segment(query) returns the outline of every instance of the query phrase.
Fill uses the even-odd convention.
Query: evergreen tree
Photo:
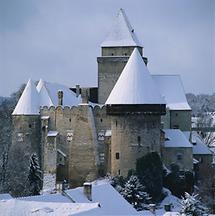
[[[28,179],[29,180],[30,188],[29,188],[31,195],[39,195],[40,193],[42,182],[41,176],[41,172],[39,164],[37,155],[35,153],[31,155],[30,162],[30,167]]]
[[[114,176],[116,177],[111,177],[110,182],[111,180],[111,185],[121,194],[123,191],[126,180],[123,176]]]
[[[207,209],[204,207],[203,206],[199,200],[197,199],[198,195],[190,195],[189,193],[185,192],[185,196],[183,198],[182,196],[181,207],[182,205],[181,214],[184,216],[201,216],[207,213]]]
[[[160,201],[163,197],[162,197],[163,177],[163,167],[159,154],[156,152],[151,152],[144,156],[138,159],[137,158],[136,167],[136,172],[142,184],[146,186],[146,190],[150,195],[151,196],[153,201],[156,202]]]
[[[148,202],[150,199],[148,194],[145,190],[145,188],[140,182],[137,176],[132,175],[129,179],[125,184],[125,186],[122,192],[122,194],[127,201],[133,205],[135,209],[140,210],[144,209],[143,208],[143,204],[148,204]]]

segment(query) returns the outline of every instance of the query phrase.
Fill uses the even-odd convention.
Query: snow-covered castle
[[[179,163],[181,169],[193,169],[193,162],[192,147],[188,140],[183,142],[182,146],[178,145],[174,148],[165,148],[165,142],[172,139],[164,135],[183,136],[182,131],[190,131],[191,125],[191,109],[187,102],[179,75],[151,75],[147,68],[147,59],[144,55],[143,48],[127,18],[125,13],[121,8],[106,39],[101,45],[101,56],[97,58],[98,66],[98,87],[90,87],[84,88],[77,85],[74,89],[65,86],[40,80],[37,86],[30,79],[13,112],[13,131],[12,144],[9,157],[12,172],[21,181],[26,181],[29,159],[32,153],[37,153],[41,164],[45,183],[47,176],[52,175],[57,182],[67,179],[71,186],[77,186],[88,180],[92,180],[109,173],[113,175],[127,175],[128,171],[135,168],[136,159],[152,151],[158,151],[167,167],[173,162]],[[17,181],[13,180],[17,190]]]

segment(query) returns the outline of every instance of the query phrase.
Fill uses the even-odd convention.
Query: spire
[[[39,97],[38,92],[35,85],[32,81],[30,78],[18,102],[16,106],[14,111],[13,111],[12,115],[39,115]]]
[[[117,15],[113,24],[111,30],[108,35],[104,42],[101,45],[101,47],[109,47],[128,46],[137,46],[142,47],[141,43],[139,41],[134,32],[134,30],[130,24],[126,15],[123,9],[120,9],[120,10]]]
[[[120,76],[107,100],[105,104],[165,104],[164,100],[161,96],[148,70],[137,48],[135,48],[127,63]]]
[[[52,101],[48,91],[46,87],[45,83],[41,78],[37,86],[37,90],[39,93],[39,100],[40,98],[39,102],[40,106],[46,106],[51,107],[49,106],[54,106],[53,102]]]

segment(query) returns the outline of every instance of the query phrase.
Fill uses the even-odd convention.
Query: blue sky
[[[100,44],[105,38],[109,30],[113,20],[120,8],[124,9],[139,39],[144,44],[144,54],[148,57],[149,61],[148,68],[152,74],[180,74],[182,78],[186,92],[201,93],[215,93],[215,0],[89,0],[0,0],[0,95],[7,96],[16,90],[21,84],[26,82],[30,78],[36,80],[42,79],[52,82],[57,82],[71,86],[78,84],[86,86],[97,86],[97,66],[96,57],[100,55]]]

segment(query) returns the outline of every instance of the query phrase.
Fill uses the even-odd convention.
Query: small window
[[[125,56],[127,56],[127,53],[124,53]]]
[[[137,137],[138,145],[139,147],[141,144],[141,137],[139,136]]]
[[[116,155],[116,159],[118,160],[120,156],[119,157],[119,152],[117,152]]]
[[[71,118],[69,118],[69,122],[71,122]]]
[[[43,126],[42,129],[43,132],[45,132],[46,128],[46,126]]]
[[[120,175],[120,168],[118,171],[118,175]]]
[[[173,125],[173,129],[179,129],[179,125]]]
[[[116,128],[118,123],[116,119]]]
[[[103,122],[103,119],[101,117],[100,122]]]
[[[32,126],[33,125],[29,124],[29,128],[32,128]]]
[[[115,53],[111,53],[111,56],[115,55],[113,54]]]
[[[181,161],[182,159],[182,155],[183,154],[179,153],[177,155],[177,160]]]

